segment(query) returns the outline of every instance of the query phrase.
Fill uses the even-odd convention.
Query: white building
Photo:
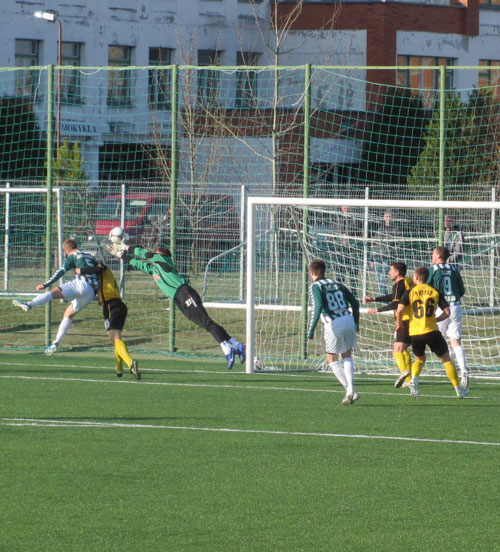
[[[58,31],[62,32],[61,64],[88,68],[81,71],[67,69],[62,72],[59,121],[60,137],[81,142],[87,174],[91,181],[146,178],[153,144],[160,141],[168,152],[171,128],[171,71],[146,69],[128,71],[119,68],[163,65],[228,66],[303,65],[376,66],[453,65],[482,66],[484,70],[452,71],[448,85],[467,90],[479,84],[497,85],[500,62],[500,0],[469,0],[468,5],[455,2],[389,2],[307,3],[284,36],[286,41],[276,46],[282,30],[273,33],[270,22],[275,3],[232,0],[131,0],[41,1],[3,0],[0,24],[0,45],[4,68],[58,65]],[[334,74],[317,72],[311,89],[312,107],[331,113],[337,110],[361,112],[368,110],[366,81],[430,89],[437,88],[437,71],[432,73],[417,70],[377,71],[355,69]],[[231,69],[216,77],[209,69],[198,73],[191,84],[184,73],[181,77],[180,105],[186,105],[185,91],[191,89],[211,102],[213,79],[218,78],[217,108],[264,110],[273,103],[273,79],[269,72],[241,72]],[[219,181],[268,181],[271,173],[269,132],[247,133],[243,142],[230,134],[210,137],[217,145]],[[311,138],[311,164],[338,166],[336,179],[360,162],[360,141],[351,133],[346,122],[346,132]],[[47,93],[47,70],[18,72],[0,71],[0,96],[32,96],[42,131],[46,129]],[[300,103],[304,82],[303,71],[288,71],[281,75],[282,108]],[[53,23],[33,17],[36,11],[56,11],[58,20]],[[279,18],[294,9],[296,2],[279,2],[275,11]],[[193,179],[188,163],[180,162],[180,179]],[[204,144],[198,152],[206,161],[215,151]],[[258,100],[248,93],[258,87]],[[118,68],[114,71],[99,69],[111,66]]]

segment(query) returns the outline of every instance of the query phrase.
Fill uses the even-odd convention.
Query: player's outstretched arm
[[[45,282],[36,286],[35,290],[38,291],[43,291],[43,290],[48,288],[55,282],[61,278],[67,271],[65,267],[61,267]]]
[[[99,264],[94,267],[75,268],[75,273],[78,274],[101,274],[106,268],[107,267],[101,264]]]

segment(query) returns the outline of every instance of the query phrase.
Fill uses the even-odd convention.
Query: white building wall
[[[453,34],[442,34],[423,32],[416,32],[398,31],[397,36],[397,54],[419,56],[455,58],[455,66],[466,67],[477,67],[480,60],[488,59],[495,60],[500,60],[500,12],[492,10],[481,10],[480,16],[479,36],[469,36]],[[458,89],[471,89],[478,85],[478,70],[456,70],[454,74],[453,86]]]
[[[150,46],[174,49],[173,63],[197,63],[197,49],[221,50],[220,65],[235,65],[237,51],[260,52],[262,65],[273,64],[275,60],[272,34],[269,30],[269,0],[257,5],[255,13],[250,4],[233,0],[59,0],[47,3],[39,0],[1,0],[0,47],[3,55],[0,64],[11,68],[15,63],[15,39],[40,40],[40,64],[57,63],[57,25],[33,17],[34,11],[51,8],[57,11],[63,26],[63,41],[83,43],[81,65],[97,67],[108,65],[108,45],[124,45],[133,47],[132,63],[140,66],[147,65]],[[81,141],[86,164],[85,169],[91,180],[98,179],[98,150],[104,142],[146,142],[152,128],[147,100],[148,71],[137,72],[134,87],[136,102],[130,108],[112,108],[107,106],[107,73],[102,71],[98,85],[84,86],[92,77],[83,75],[83,106],[62,106],[62,121],[73,124],[63,125],[62,135]],[[456,65],[477,65],[480,59],[498,59],[500,50],[500,12],[482,10],[480,18],[480,36],[470,37],[419,32],[397,32],[397,54],[456,58]],[[280,56],[281,65],[366,65],[367,36],[365,31],[290,31]],[[351,70],[338,73],[333,80],[319,71],[313,77],[311,93],[313,108],[352,110],[365,110],[365,71]],[[294,105],[300,98],[303,85],[303,73],[292,71],[284,74],[279,90],[288,96],[282,105]],[[455,87],[472,88],[477,82],[477,71],[457,72]],[[271,106],[273,82],[269,79],[261,81],[261,106]],[[170,130],[170,112],[156,112],[155,117],[167,138]],[[14,73],[2,73],[2,94],[9,90],[14,91]],[[313,161],[321,161],[328,148],[312,147]],[[329,158],[341,157],[339,144],[333,142]],[[234,89],[234,73],[228,72],[225,77]],[[46,100],[43,91],[38,98],[41,112]],[[45,91],[46,82],[43,74],[39,90]],[[221,98],[227,105],[231,104],[227,94]],[[84,130],[75,133],[78,123]],[[435,0],[431,3],[442,4],[442,0]],[[239,145],[235,145],[231,150],[238,151]]]
[[[108,65],[108,45],[132,46],[132,65],[148,66],[150,47],[171,48],[174,52],[172,63],[197,65],[197,49],[221,50],[220,65],[236,65],[236,51],[262,52],[262,63],[269,63],[269,57],[256,26],[256,20],[265,32],[268,27],[268,3],[264,2],[256,6],[256,11],[247,3],[212,0],[117,0],[55,1],[48,4],[38,1],[2,0],[2,17],[0,21],[0,47],[4,55],[0,64],[7,67],[15,66],[15,39],[40,40],[39,65],[57,64],[58,24],[34,18],[34,11],[55,10],[62,24],[62,42],[82,42],[81,61],[82,66],[102,67]],[[82,75],[82,106],[61,105],[61,120],[70,124],[62,124],[61,135],[81,141],[86,171],[91,180],[98,179],[98,149],[105,142],[142,142],[151,130],[148,101],[148,71],[134,73],[134,106],[126,108],[107,107],[107,73],[88,71],[89,76]],[[41,114],[46,110],[46,72],[41,77],[36,106]],[[2,73],[2,95],[13,95],[15,73]],[[170,113],[160,111],[154,114],[156,121],[170,131]],[[87,130],[76,135],[70,131],[78,125]],[[46,123],[41,116],[40,127],[46,130]],[[228,74],[228,78],[234,87],[234,74]]]

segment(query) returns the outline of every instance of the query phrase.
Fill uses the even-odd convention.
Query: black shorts
[[[126,304],[120,299],[112,299],[105,302],[103,306],[103,314],[105,321],[104,323],[106,331],[113,330],[122,330],[126,320],[128,310]]]
[[[409,320],[402,320],[403,328],[400,332],[396,332],[395,335],[394,342],[404,343],[408,345],[412,344],[411,343],[411,339],[409,333]]]
[[[411,336],[411,342],[413,354],[420,357],[424,355],[426,346],[429,346],[430,350],[437,356],[440,357],[447,353],[449,349],[445,339],[439,330],[416,336]]]

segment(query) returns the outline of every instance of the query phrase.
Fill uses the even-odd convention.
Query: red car
[[[196,254],[199,261],[205,261],[237,245],[240,241],[240,226],[239,217],[232,196],[225,194],[191,194],[179,191],[177,203],[176,236],[177,259],[189,258],[191,252]],[[169,247],[170,241],[170,194],[162,192],[130,192],[126,194],[124,223],[126,232],[130,235],[129,241],[151,249],[161,245]],[[113,227],[121,226],[122,197],[119,193],[105,197],[99,201],[96,208],[94,228],[99,240],[106,238]]]

